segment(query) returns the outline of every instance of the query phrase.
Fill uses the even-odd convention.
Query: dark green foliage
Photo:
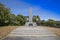
[[[24,25],[26,21],[25,17],[22,15],[17,15],[17,21],[19,21],[19,25]]]
[[[25,17],[22,15],[18,15],[16,16],[9,11],[11,10],[4,5],[0,3],[0,26],[4,26],[11,25],[24,25],[26,21]]]
[[[33,22],[37,22],[36,23],[39,27],[40,23],[40,17],[38,16],[33,16]]]
[[[38,16],[33,16],[33,22],[35,22],[40,21],[40,17]]]
[[[41,20],[40,22],[40,26],[41,25],[45,26],[46,25],[46,21],[45,20]]]
[[[11,16],[10,9],[6,7],[2,4],[0,4],[0,24],[1,26],[6,25],[8,25],[10,16],[10,14]]]
[[[60,29],[60,21],[56,21],[56,26],[54,27],[59,27]]]
[[[47,25],[50,26],[54,26],[55,25],[55,21],[51,19],[50,18],[47,22]]]
[[[55,27],[60,28],[60,21],[55,21],[51,19],[46,20],[48,21],[42,20],[40,21],[40,25],[45,26]]]

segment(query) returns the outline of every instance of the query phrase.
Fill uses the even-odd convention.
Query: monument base
[[[37,26],[35,22],[28,22],[24,25],[28,27],[29,26],[37,27],[35,26]]]

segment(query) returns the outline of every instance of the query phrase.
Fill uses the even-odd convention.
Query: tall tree
[[[17,15],[17,22],[18,20],[20,25],[24,25],[26,21],[25,17],[22,15]]]
[[[8,24],[10,21],[11,14],[10,9],[5,6],[5,5],[0,3],[0,25],[8,25]]]

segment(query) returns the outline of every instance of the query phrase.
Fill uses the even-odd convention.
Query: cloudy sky
[[[10,8],[12,13],[16,15],[21,14],[27,16],[29,15],[30,7],[32,7],[32,11],[33,15],[39,15],[42,21],[43,20],[51,19],[56,20],[60,20],[60,0],[0,0],[0,2],[4,4],[9,8]]]

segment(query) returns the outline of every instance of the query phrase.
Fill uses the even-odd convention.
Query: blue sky
[[[12,13],[16,15],[19,14],[21,14],[26,16],[30,15],[29,14],[30,9],[29,11],[30,7],[32,7],[32,11],[33,15],[39,15],[41,19],[42,20],[46,20],[51,19],[56,20],[60,20],[60,0],[0,0],[0,2],[4,4],[9,8],[10,8]]]

